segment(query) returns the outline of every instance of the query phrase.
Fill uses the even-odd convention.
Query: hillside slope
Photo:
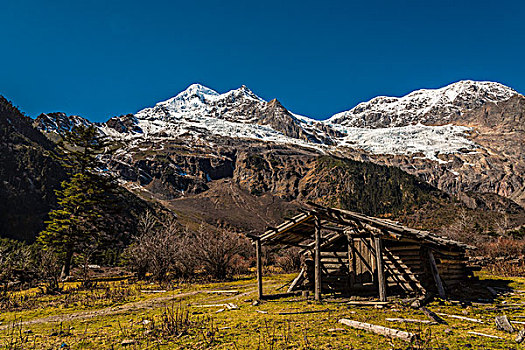
[[[43,136],[37,129],[33,128],[31,119],[23,115],[8,101],[0,95],[0,236],[5,237],[32,240],[37,232],[43,228],[43,221],[50,209],[57,205],[54,190],[59,188],[60,182],[66,178],[65,171],[52,156],[54,145]]]

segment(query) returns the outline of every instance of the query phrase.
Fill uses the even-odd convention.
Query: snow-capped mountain
[[[327,120],[327,123],[350,127],[369,128],[397,127],[420,123],[428,125],[434,124],[439,125],[450,123],[459,120],[462,114],[480,107],[489,102],[502,102],[518,94],[515,90],[499,83],[494,82],[463,80],[438,89],[423,89],[414,91],[402,97],[394,97],[380,96],[364,102],[349,110],[336,114]]]
[[[339,113],[324,121],[319,121],[290,112],[275,99],[268,102],[258,96],[244,85],[240,88],[221,93],[199,84],[193,84],[174,97],[136,113],[112,118],[99,127],[102,132],[116,139],[167,139],[181,138],[205,139],[228,138],[275,142],[285,144],[296,144],[326,150],[339,147],[358,149],[374,154],[420,154],[429,159],[440,161],[438,155],[476,149],[477,145],[469,139],[468,134],[471,130],[462,118],[465,114],[489,103],[499,103],[519,94],[514,90],[501,84],[492,82],[480,82],[465,80],[437,89],[418,90],[402,97],[377,97],[361,104],[348,111]],[[54,131],[59,133],[79,124],[88,125],[89,121],[77,116],[67,117],[62,113],[43,114],[36,119],[39,129],[48,132]]]
[[[418,90],[402,97],[377,97],[346,112],[339,113],[324,121],[319,121],[290,112],[276,100],[266,101],[245,87],[221,93],[195,83],[174,97],[133,114],[114,117],[104,124],[95,124],[101,132],[120,142],[122,148],[117,152],[124,162],[132,162],[136,154],[142,160],[145,150],[165,152],[175,144],[201,148],[208,150],[223,147],[248,148],[255,144],[267,143],[292,148],[298,146],[311,152],[355,158],[398,167],[410,173],[418,175],[430,183],[451,193],[474,189],[492,192],[514,199],[520,203],[525,203],[525,177],[518,174],[525,173],[523,158],[523,117],[525,113],[525,97],[514,90],[501,84],[492,82],[461,81],[441,88]],[[90,123],[84,119],[74,116],[70,120],[62,114],[50,114],[37,117],[37,126],[43,131],[61,133],[77,123]]]
[[[54,132],[59,134],[67,131],[71,131],[74,127],[79,126],[88,126],[93,125],[93,123],[82,117],[74,115],[69,116],[62,112],[56,112],[52,113],[43,113],[38,116],[35,120],[34,125],[40,130],[46,132]]]
[[[330,144],[330,135],[319,128],[313,127],[321,122],[304,117],[298,118],[287,110],[276,100],[267,102],[258,96],[245,86],[221,94],[200,84],[194,84],[174,97],[159,103],[153,107],[144,109],[135,114],[137,129],[149,136],[162,135],[178,136],[199,133],[199,132],[228,137],[260,139],[271,141],[285,140],[289,142],[301,141],[319,144],[324,143]]]

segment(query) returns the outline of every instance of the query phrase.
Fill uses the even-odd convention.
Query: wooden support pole
[[[319,217],[315,215],[315,232],[314,259],[315,279],[314,292],[314,296],[316,301],[321,301],[321,265],[320,256],[321,234],[321,223]]]
[[[347,243],[348,254],[348,258],[349,264],[348,263],[349,271],[349,286],[351,290],[353,288],[355,283],[356,263],[354,248],[354,245],[352,233],[350,231],[346,231]]]
[[[260,238],[255,241],[256,249],[256,256],[257,278],[257,283],[258,297],[260,300],[263,298],[262,277],[262,251]]]
[[[444,299],[446,296],[442,281],[440,277],[432,250],[429,249],[428,252],[431,270],[437,287],[440,298]]]
[[[384,269],[382,255],[383,250],[382,243],[382,238],[379,236],[374,236],[375,249],[376,255],[378,282],[379,295],[380,301],[387,301],[386,292],[386,282],[384,274]]]

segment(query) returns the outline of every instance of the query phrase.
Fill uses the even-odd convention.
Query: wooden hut
[[[473,272],[467,267],[466,250],[476,248],[459,242],[424,231],[409,228],[389,220],[372,217],[345,210],[323,207],[310,203],[313,208],[287,220],[275,228],[269,228],[262,236],[252,238],[256,247],[259,297],[263,299],[261,255],[261,247],[265,245],[279,245],[300,247],[305,257],[302,270],[290,286],[289,291],[300,290],[314,290],[315,300],[320,300],[322,293],[339,293],[348,295],[365,294],[376,294],[384,302],[388,295],[408,293],[421,294],[436,292],[444,298],[447,289],[471,277]]]

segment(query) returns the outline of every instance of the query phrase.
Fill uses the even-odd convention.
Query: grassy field
[[[381,307],[348,305],[349,299],[326,297],[320,304],[300,296],[283,298],[254,304],[256,297],[255,280],[249,276],[229,283],[181,284],[165,289],[157,285],[124,281],[99,283],[97,287],[90,290],[77,290],[74,283],[68,284],[69,292],[53,296],[40,296],[37,289],[17,293],[0,305],[0,349],[392,349],[465,349],[517,349],[521,346],[514,341],[515,335],[496,330],[494,316],[506,314],[511,321],[525,322],[525,278],[500,278],[481,273],[479,277],[483,284],[494,287],[501,293],[489,302],[486,291],[465,289],[465,295],[479,302],[468,302],[435,300],[426,306],[433,311],[477,319],[484,323],[479,323],[442,316],[448,325],[389,322],[386,318],[407,318],[429,320],[421,311],[411,308],[408,300],[389,298],[390,303]],[[341,317],[417,333],[420,340],[411,344],[364,331],[351,329],[337,322]],[[286,287],[279,289],[294,275],[274,275],[265,278],[265,293],[282,292]],[[498,339],[469,334],[469,330],[502,337]],[[307,314],[288,314],[298,311],[315,311]],[[516,322],[515,327],[520,329],[525,326]]]

